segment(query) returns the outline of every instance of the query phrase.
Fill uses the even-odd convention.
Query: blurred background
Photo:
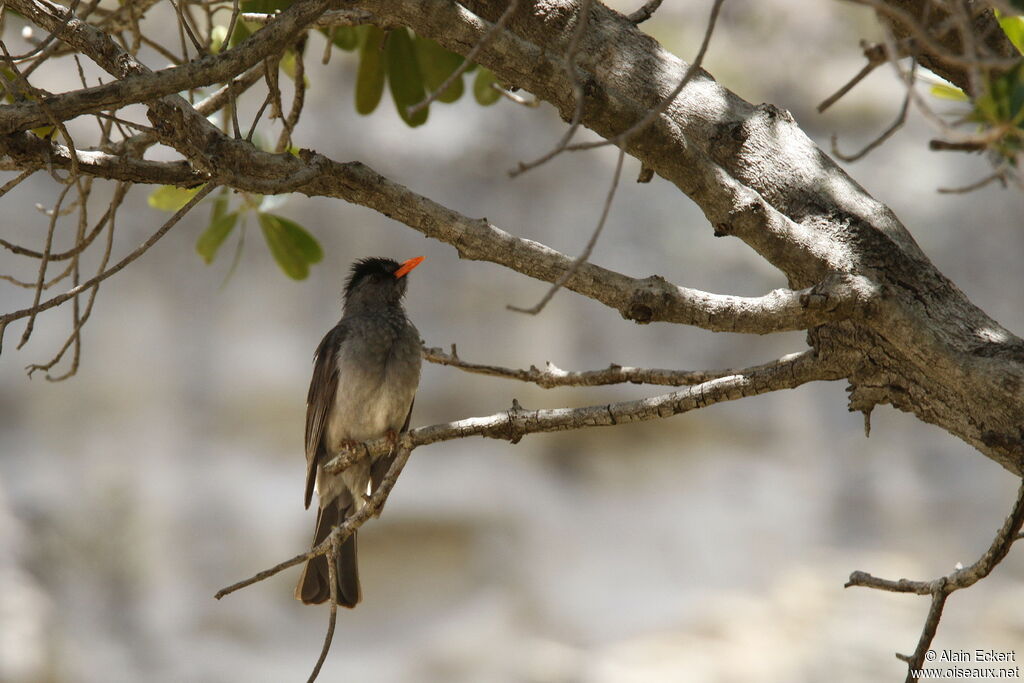
[[[468,438],[416,450],[381,518],[368,523],[359,536],[364,602],[342,613],[321,680],[486,682],[753,681],[902,681],[906,668],[892,653],[914,650],[927,608],[927,599],[842,587],[855,568],[889,578],[933,578],[980,557],[1011,506],[1018,482],[1009,473],[941,430],[884,406],[875,411],[869,440],[860,414],[848,414],[843,383],[821,383],[640,425],[526,437],[519,445]],[[429,257],[413,275],[406,306],[428,346],[455,344],[465,360],[518,367],[550,361],[567,370],[623,365],[693,369],[747,366],[806,348],[801,333],[757,337],[717,334],[665,324],[635,326],[601,305],[564,291],[536,318],[509,312],[505,304],[532,305],[548,286],[490,264],[459,261],[454,250],[371,211],[337,201],[294,196],[276,211],[311,229],[327,254],[302,283],[282,275],[251,220],[236,271],[228,278],[234,235],[211,267],[193,251],[210,209],[196,210],[137,262],[105,284],[84,334],[82,368],[60,385],[25,377],[24,365],[48,360],[69,333],[70,310],[43,313],[28,347],[15,351],[22,323],[7,331],[0,384],[0,681],[302,681],[316,662],[327,622],[327,608],[304,607],[291,597],[297,568],[216,602],[214,592],[308,548],[315,515],[302,507],[304,403],[314,348],[340,315],[340,292],[350,261],[362,256]],[[355,60],[343,52],[321,67],[322,37],[314,36],[307,63],[313,83],[295,141],[339,160],[356,160],[454,209],[575,255],[596,224],[616,154],[607,149],[564,156],[512,181],[506,171],[547,151],[565,129],[550,106],[528,109],[505,101],[484,110],[470,99],[432,107],[429,123],[413,131],[402,123],[388,100],[370,118],[356,116],[352,103]],[[834,131],[848,154],[877,136],[900,109],[901,86],[891,68],[879,69],[823,116],[813,108],[862,67],[859,38],[878,36],[871,14],[843,3],[728,2],[704,66],[743,98],[787,108],[826,151]],[[965,196],[937,194],[937,187],[969,184],[991,172],[980,157],[927,151],[930,129],[916,113],[902,132],[848,171],[875,197],[891,206],[934,262],[978,305],[1015,333],[1024,330],[1022,194],[992,186]],[[738,240],[715,238],[698,209],[665,180],[634,184],[640,164],[627,158],[624,179],[593,262],[639,277],[657,273],[683,286],[750,296],[785,285],[784,278]],[[528,408],[575,406],[654,395],[665,389],[635,386],[551,391],[427,364],[412,425],[493,414],[517,399]],[[934,648],[1024,650],[1024,560],[1015,551],[988,579],[949,600]],[[52,203],[56,185],[40,172],[3,199],[5,239],[41,245],[47,221],[33,206]],[[683,59],[693,58],[711,4],[667,2],[645,28]],[[147,188],[136,188],[121,214],[115,258],[134,248],[168,217],[146,206]],[[2,311],[26,307],[30,292],[0,285]],[[32,278],[33,266],[4,253],[4,272]],[[68,74],[52,74],[52,91],[78,86]]]

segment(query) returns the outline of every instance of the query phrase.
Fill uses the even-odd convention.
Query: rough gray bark
[[[719,330],[762,333],[787,329],[808,329],[808,341],[821,360],[851,382],[850,408],[869,414],[875,405],[888,403],[948,430],[1018,475],[1024,470],[1024,343],[986,315],[932,265],[893,213],[866,193],[803,133],[789,112],[743,101],[701,70],[658,119],[623,143],[625,150],[687,194],[701,207],[717,235],[739,237],[788,276],[791,289],[752,298],[727,297],[684,289],[656,277],[636,279],[585,263],[565,286],[609,305],[636,322],[667,320]],[[6,168],[72,165],[71,150],[25,138],[24,129],[130,102],[147,102],[156,135],[140,141],[141,148],[158,140],[180,151],[187,163],[147,162],[131,151],[77,152],[77,172],[101,177],[187,185],[206,181],[256,193],[295,192],[336,197],[375,209],[458,249],[465,258],[489,260],[550,283],[567,271],[571,258],[444,207],[356,163],[339,163],[307,150],[300,157],[265,153],[218,130],[176,93],[185,87],[228,81],[281,49],[336,4],[322,0],[301,0],[236,49],[182,66],[151,73],[102,32],[66,16],[65,9],[46,0],[13,0],[9,4],[108,70],[117,82],[0,108],[0,145]],[[575,58],[583,92],[582,123],[608,139],[627,129],[673,90],[688,67],[622,16],[595,2]],[[508,85],[524,89],[553,104],[567,121],[576,109],[573,84],[562,60],[577,21],[578,3],[572,0],[524,1],[505,32],[498,32],[477,57]],[[383,25],[405,25],[463,55],[474,48],[506,4],[501,0],[360,0],[344,4]],[[0,326],[33,313],[28,309],[0,316]]]
[[[844,320],[812,329],[807,340],[820,354],[840,361],[851,384],[850,408],[869,413],[875,405],[888,403],[955,434],[1018,475],[1024,472],[1024,342],[987,316],[931,264],[893,212],[871,197],[806,136],[788,112],[744,101],[703,72],[694,78],[661,118],[628,141],[625,150],[690,196],[702,209],[716,232],[740,238],[786,274],[793,288],[808,287],[835,273],[861,276],[876,286],[875,304]],[[585,94],[582,123],[606,138],[621,133],[672,90],[687,66],[615,12],[595,2],[577,59]],[[481,54],[479,60],[506,82],[554,104],[567,121],[575,109],[571,84],[556,62],[571,38],[578,3],[568,0],[525,3],[509,23],[513,35],[499,34]],[[365,0],[359,6],[411,28],[461,53],[476,42],[487,25],[464,8],[445,0]],[[479,17],[494,19],[505,4],[498,0],[472,0],[464,4]]]

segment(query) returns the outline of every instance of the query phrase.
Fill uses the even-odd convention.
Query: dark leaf
[[[388,79],[393,99],[400,116],[411,127],[422,125],[428,118],[429,108],[422,109],[411,117],[407,113],[407,108],[423,100],[426,95],[423,79],[411,37],[407,29],[401,27],[391,32],[388,38],[386,50],[387,54]]]
[[[164,185],[151,192],[146,201],[150,207],[158,210],[170,212],[175,212],[185,206],[202,187],[200,186],[193,188],[181,188],[169,185]]]
[[[453,53],[431,40],[417,36],[415,40],[415,47],[423,79],[430,92],[435,91],[464,61],[460,55]],[[461,77],[453,82],[437,99],[442,102],[449,103],[458,100],[464,92],[464,85]]]
[[[197,240],[195,248],[197,252],[207,264],[212,263],[219,248],[232,231],[238,219],[238,212],[231,212],[215,218]]]
[[[289,277],[299,280],[304,279],[308,276],[310,264],[318,262],[323,259],[323,252],[317,240],[297,223],[273,214],[260,213],[259,222],[270,251],[281,268]]]
[[[493,104],[499,99],[501,95],[497,89],[497,81],[493,73],[488,69],[481,66],[474,81],[473,88],[474,97],[479,104],[485,106]]]
[[[370,26],[366,33],[365,40],[360,50],[360,61],[357,74],[355,102],[357,112],[364,115],[372,113],[379,104],[383,91],[385,79],[385,71],[382,56],[382,48],[385,36],[384,31],[375,26]]]

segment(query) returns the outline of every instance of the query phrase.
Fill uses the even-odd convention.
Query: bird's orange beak
[[[419,256],[410,259],[401,264],[401,265],[394,273],[394,277],[397,279],[403,277],[425,260],[426,256]]]

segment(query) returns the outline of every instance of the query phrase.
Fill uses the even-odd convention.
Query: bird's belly
[[[347,386],[339,388],[327,427],[328,447],[332,453],[339,452],[343,441],[362,442],[382,437],[389,431],[398,432],[403,426],[415,393],[415,387],[398,386],[396,382],[386,380],[375,382],[352,382]]]

